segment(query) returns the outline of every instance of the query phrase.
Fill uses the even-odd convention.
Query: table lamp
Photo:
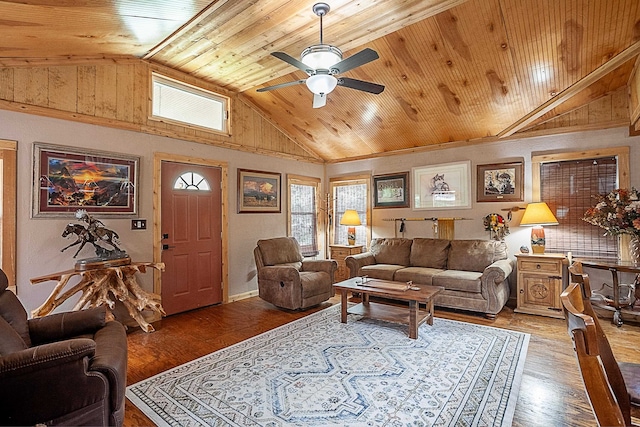
[[[347,238],[349,247],[355,245],[356,239],[356,231],[355,226],[361,225],[360,217],[356,210],[346,210],[340,220],[340,225],[344,225],[348,226],[348,231],[347,229],[348,236]]]
[[[532,252],[535,254],[544,254],[545,248],[545,242],[544,225],[557,225],[559,224],[556,218],[548,206],[545,202],[537,202],[533,203],[529,203],[526,208],[523,216],[519,225],[532,226],[531,237],[531,242]]]

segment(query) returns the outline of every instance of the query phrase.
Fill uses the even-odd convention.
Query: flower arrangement
[[[634,188],[630,189],[616,189],[605,195],[596,196],[599,202],[593,207],[588,209],[584,215],[583,220],[606,230],[605,235],[609,235],[616,236],[622,234],[628,234],[636,237],[640,237],[640,193]]]
[[[507,224],[503,216],[499,214],[493,213],[485,216],[483,223],[486,231],[489,231],[492,236],[497,240],[504,240],[505,235],[509,234],[509,229]]]

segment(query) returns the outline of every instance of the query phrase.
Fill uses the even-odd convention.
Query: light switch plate
[[[146,219],[134,219],[133,221],[132,219],[131,229],[134,230],[142,230],[146,229]]]

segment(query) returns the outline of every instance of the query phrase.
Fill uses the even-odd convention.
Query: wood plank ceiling
[[[368,46],[378,52],[380,59],[347,72],[345,76],[386,85],[384,92],[378,96],[339,86],[329,95],[326,107],[312,109],[312,95],[304,84],[258,94],[255,89],[305,78],[306,74],[269,54],[280,50],[297,58],[305,47],[319,43],[319,19],[312,11],[314,0],[190,1],[162,0],[24,0],[0,2],[0,66],[20,66],[110,59],[139,58],[171,67],[240,94],[289,136],[328,162],[364,157],[431,145],[445,146],[449,142],[481,139],[488,136],[507,136],[577,108],[626,85],[635,60],[640,50],[640,2],[633,0],[328,0],[332,10],[323,18],[325,43],[339,47],[347,58]]]

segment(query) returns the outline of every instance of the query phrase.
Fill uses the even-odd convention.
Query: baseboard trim
[[[247,292],[243,293],[230,296],[229,295],[228,302],[232,302],[241,300],[253,297],[258,296],[258,290],[254,290]]]

